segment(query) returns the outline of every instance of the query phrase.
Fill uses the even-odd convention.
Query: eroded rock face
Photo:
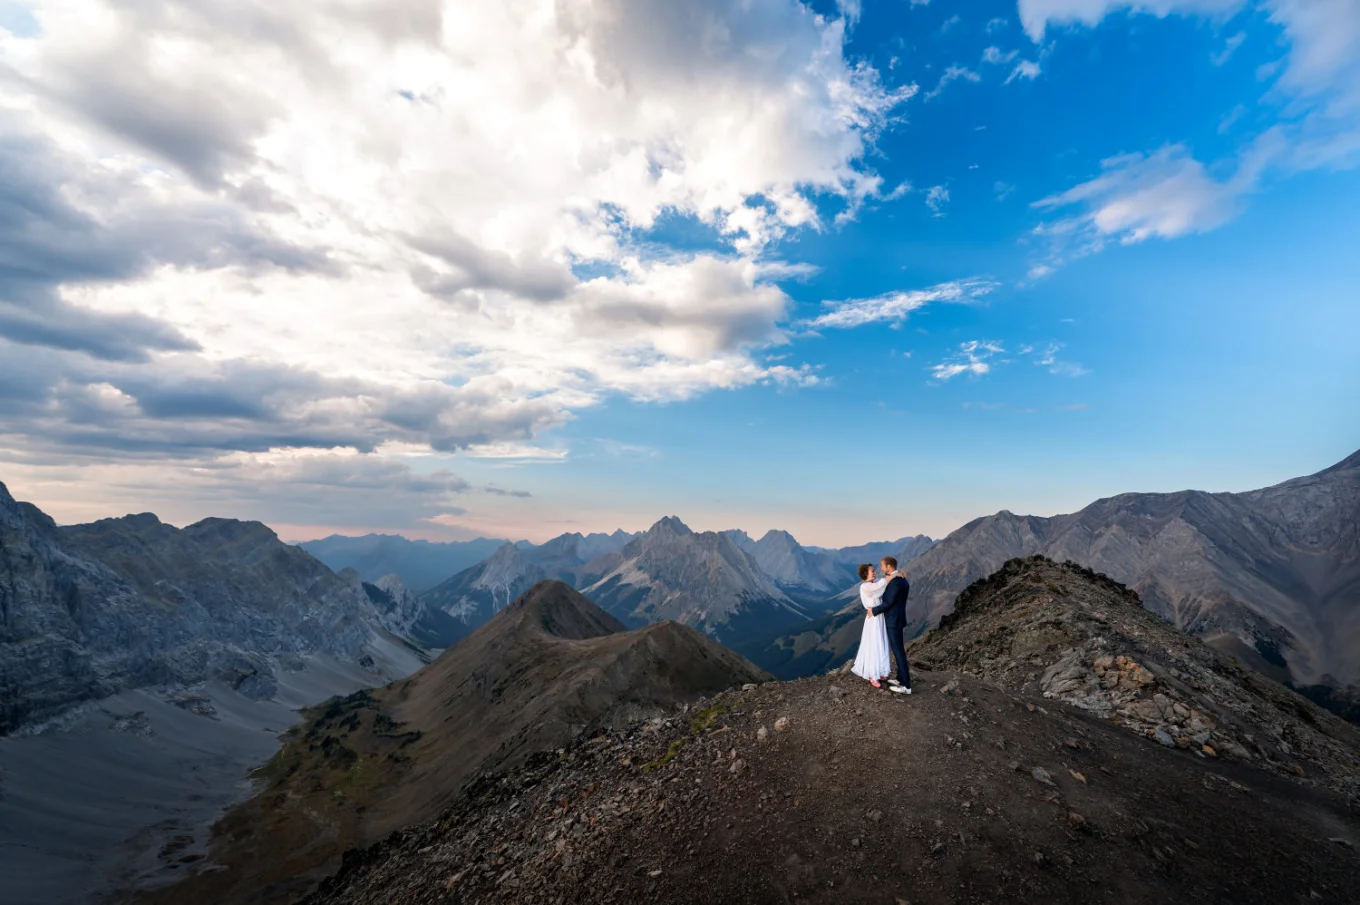
[[[1071,704],[1163,744],[1195,751],[1206,757],[1229,757],[1282,773],[1311,775],[1352,795],[1360,794],[1360,731],[1303,698],[1178,630],[1143,608],[1137,594],[1117,582],[1071,563],[1059,564],[1038,556],[1009,561],[999,572],[967,588],[938,628],[912,644],[910,656],[924,668],[954,668],[995,682],[1005,688]]]
[[[1045,518],[1002,512],[968,523],[912,563],[909,617],[917,630],[931,629],[950,608],[956,595],[971,582],[989,575],[1010,558],[1042,554],[1056,561],[1073,560],[1107,574],[1137,590],[1145,606],[1184,631],[1191,632],[1270,677],[1300,687],[1329,687],[1340,710],[1349,695],[1360,701],[1360,619],[1354,618],[1360,601],[1360,543],[1356,515],[1360,510],[1360,457],[1360,452],[1322,472],[1247,493],[1128,493],[1095,502],[1076,513]]]
[[[147,514],[61,528],[34,506],[15,501],[0,484],[0,735],[53,716],[70,706],[130,688],[222,679],[252,697],[273,694],[273,671],[306,653],[323,652],[356,662],[384,618],[357,582],[342,579],[301,549],[284,544],[263,524],[211,518],[179,530]]]

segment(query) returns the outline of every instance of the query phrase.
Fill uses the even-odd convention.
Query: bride
[[[867,612],[858,653],[852,669],[855,674],[866,679],[876,688],[881,687],[880,681],[890,675],[891,669],[885,619],[884,615],[874,616],[870,610],[880,604],[888,578],[877,578],[876,571],[872,565],[859,565],[858,574],[862,581],[860,588],[860,599]]]

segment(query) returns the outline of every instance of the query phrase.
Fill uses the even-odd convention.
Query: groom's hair
[[[867,563],[859,565],[858,570],[858,575],[861,580],[867,580],[869,574],[872,568],[872,565]]]
[[[896,571],[898,566],[899,565],[895,557],[887,556],[882,558],[882,564],[892,571]]]

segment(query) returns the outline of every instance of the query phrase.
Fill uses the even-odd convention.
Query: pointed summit
[[[646,533],[651,536],[662,535],[688,535],[694,533],[677,516],[666,516],[659,520]]]

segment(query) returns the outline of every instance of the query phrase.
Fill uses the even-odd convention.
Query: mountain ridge
[[[431,817],[461,793],[480,770],[510,770],[585,733],[613,731],[636,720],[668,714],[702,696],[770,677],[698,632],[674,623],[654,623],[632,631],[562,581],[542,580],[426,668],[391,685],[315,707],[262,773],[268,783],[260,795],[234,809],[220,822],[212,848],[214,860],[231,868],[226,874],[212,869],[140,900],[149,903],[286,902],[335,868],[344,849],[371,843],[411,823]]]
[[[1137,590],[1146,607],[1267,675],[1305,690],[1344,713],[1360,695],[1360,546],[1354,513],[1360,510],[1360,457],[1358,453],[1322,471],[1265,488],[1237,493],[1184,490],[1168,493],[1126,493],[1100,499],[1074,513],[1048,517],[1015,514],[1007,510],[972,520],[928,549],[910,564],[909,636],[936,626],[961,590],[1013,558],[1041,554],[1058,561],[1072,560],[1109,574]],[[839,612],[764,641],[764,647],[742,646],[745,655],[781,676],[808,674],[852,655],[858,641],[856,605],[852,600]]]

